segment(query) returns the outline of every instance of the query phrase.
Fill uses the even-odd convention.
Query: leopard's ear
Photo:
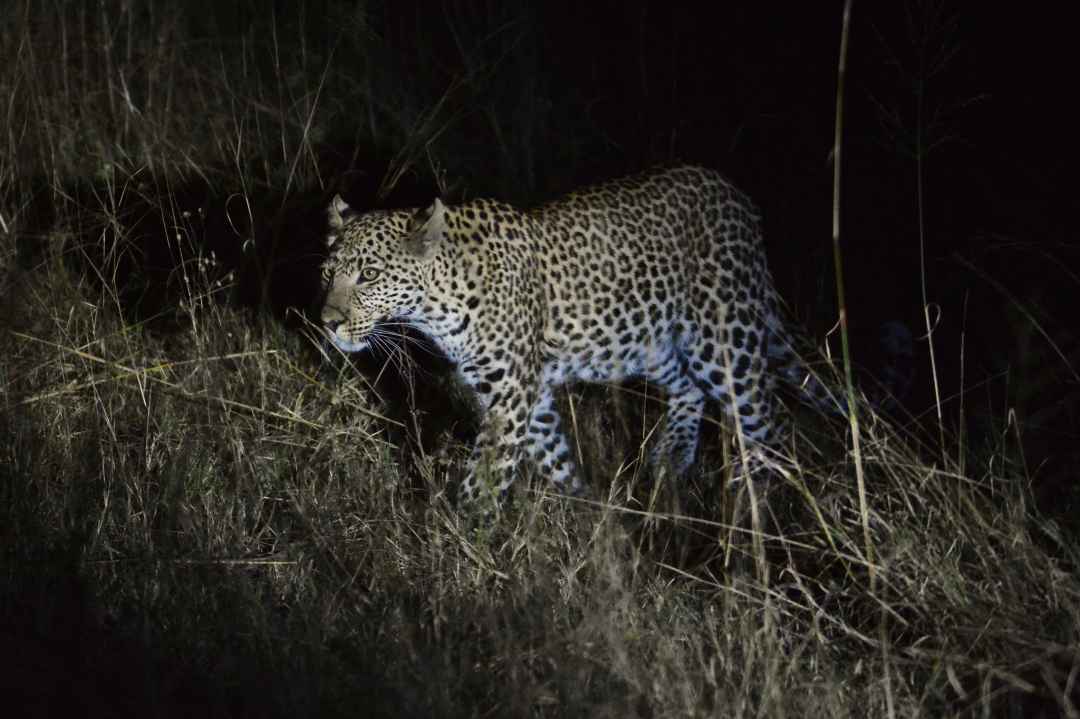
[[[407,231],[403,241],[407,251],[414,256],[422,260],[428,260],[433,257],[446,234],[446,207],[437,197],[428,208],[421,209],[410,218]]]
[[[326,210],[326,214],[329,232],[327,239],[328,244],[333,242],[337,232],[341,230],[345,222],[346,215],[352,212],[352,209],[339,194],[335,194]]]

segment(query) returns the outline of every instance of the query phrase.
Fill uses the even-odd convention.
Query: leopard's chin
[[[326,332],[328,342],[341,351],[347,353],[354,353],[364,351],[370,347],[370,341],[365,338],[355,341],[346,340],[334,332]]]

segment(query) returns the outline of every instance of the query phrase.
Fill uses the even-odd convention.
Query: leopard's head
[[[400,322],[406,322],[424,306],[433,271],[433,262],[445,234],[445,206],[437,199],[427,209],[357,213],[336,195],[327,209],[328,233],[326,238],[328,254],[321,268],[325,292],[320,315],[323,331],[332,344],[345,353],[365,350],[379,339],[381,329]]]

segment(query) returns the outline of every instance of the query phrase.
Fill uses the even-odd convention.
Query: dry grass
[[[294,18],[261,19],[258,33],[197,26],[150,1],[112,12],[39,10],[33,2],[5,12],[8,65],[0,73],[8,120],[0,176],[3,360],[0,364],[0,535],[3,539],[0,640],[20,661],[0,677],[8,706],[58,714],[60,701],[75,700],[83,713],[188,715],[194,705],[218,715],[555,716],[1076,716],[1080,599],[1075,542],[1030,508],[1025,477],[1003,440],[981,456],[942,457],[883,419],[866,416],[863,425],[875,581],[871,584],[852,469],[837,438],[800,437],[801,467],[770,492],[767,522],[728,524],[730,496],[718,489],[722,447],[709,447],[698,479],[687,487],[649,486],[633,461],[658,409],[632,392],[574,402],[579,446],[592,480],[592,499],[577,502],[548,495],[534,482],[489,524],[456,512],[448,498],[462,466],[458,458],[396,448],[416,417],[388,414],[351,365],[328,373],[304,336],[266,312],[244,307],[233,281],[246,272],[265,282],[264,254],[223,267],[206,252],[207,224],[195,221],[171,190],[194,177],[234,199],[225,213],[236,244],[289,241],[236,218],[267,206],[260,192],[322,186],[319,144],[347,117],[364,141],[392,143],[398,129],[421,126],[404,104],[355,113],[384,78],[338,67],[378,46],[313,46]],[[170,238],[168,271],[142,271],[146,233]]]

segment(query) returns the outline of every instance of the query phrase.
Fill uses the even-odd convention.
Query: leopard
[[[616,383],[636,378],[666,393],[664,426],[650,454],[653,462],[683,477],[695,462],[707,402],[718,403],[733,421],[742,457],[782,457],[790,451],[791,419],[777,393],[777,382],[786,381],[808,400],[844,412],[843,406],[803,363],[767,262],[760,211],[748,196],[717,171],[701,166],[673,165],[598,184],[528,210],[483,197],[451,206],[437,198],[425,208],[358,212],[336,194],[326,208],[326,256],[321,266],[324,291],[318,313],[321,341],[344,353],[367,352],[405,324],[428,338],[449,359],[480,410],[480,427],[458,494],[469,503],[488,493],[504,498],[527,459],[559,494],[582,495],[584,488],[556,401],[556,391],[569,383]]]

